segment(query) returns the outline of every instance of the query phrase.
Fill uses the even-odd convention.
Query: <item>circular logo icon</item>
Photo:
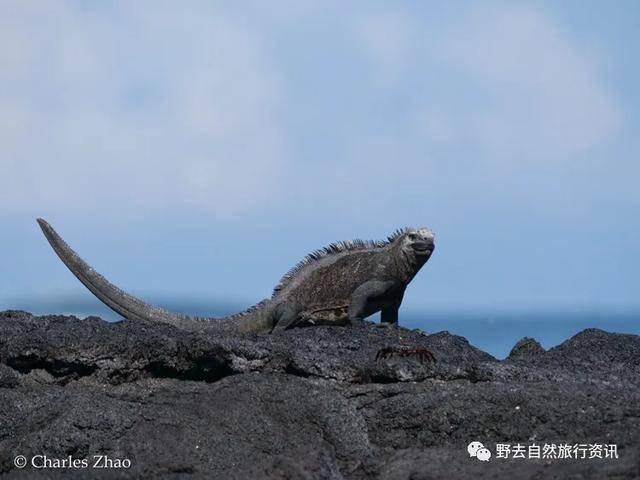
[[[484,446],[482,442],[477,441],[473,441],[467,445],[467,450],[470,457],[476,457],[480,461],[488,461],[492,455],[490,450]]]

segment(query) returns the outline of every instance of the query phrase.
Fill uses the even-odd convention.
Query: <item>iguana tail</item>
[[[110,282],[85,262],[57,233],[45,220],[39,218],[37,221],[50,244],[58,256],[69,269],[96,297],[113,310],[125,318],[131,320],[154,320],[191,330],[206,327],[212,320],[221,325],[244,331],[258,331],[264,329],[264,320],[259,322],[264,305],[261,304],[247,311],[247,315],[239,314],[223,319],[194,317],[176,313],[149,304],[125,292]]]

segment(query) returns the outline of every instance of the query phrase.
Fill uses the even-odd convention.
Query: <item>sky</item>
[[[34,221],[45,217],[84,259],[120,287],[143,298],[156,300],[197,299],[248,305],[269,296],[280,276],[310,251],[334,241],[356,238],[380,239],[404,225],[427,226],[436,232],[436,252],[407,290],[403,306],[408,312],[435,309],[521,309],[606,308],[639,311],[640,233],[640,115],[638,45],[640,41],[640,3],[633,1],[386,2],[332,1],[217,2],[0,0],[0,309],[33,306],[48,299],[92,297],[53,254]]]

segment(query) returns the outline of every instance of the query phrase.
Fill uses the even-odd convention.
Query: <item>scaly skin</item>
[[[131,320],[155,320],[187,329],[200,329],[212,324],[238,332],[267,332],[299,326],[326,324],[344,325],[361,320],[381,310],[381,321],[392,325],[398,323],[398,311],[407,285],[430,257],[434,248],[434,234],[427,228],[398,230],[386,240],[376,242],[359,240],[335,243],[312,253],[287,273],[276,287],[271,297],[240,313],[222,318],[206,318],[183,315],[150,305],[128,294],[112,284],[80,258],[64,241],[46,221],[38,218],[38,223],[55,252],[76,277],[105,304],[125,318]]]

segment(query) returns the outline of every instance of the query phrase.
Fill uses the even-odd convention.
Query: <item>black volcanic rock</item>
[[[92,316],[84,320],[61,316],[34,317],[24,312],[0,312],[0,474],[7,478],[193,478],[379,479],[500,478],[640,478],[640,337],[589,329],[546,352],[531,338],[520,342],[503,362],[471,346],[464,338],[443,332],[432,335],[403,329],[379,328],[367,322],[353,327],[316,327],[273,334],[233,336],[215,330],[184,332],[167,325],[141,322],[108,323]],[[619,459],[496,459],[495,443],[617,444]],[[107,455],[109,459],[131,459],[129,468],[19,469],[13,464],[16,456],[46,455],[50,459],[87,459],[92,464],[94,455]],[[468,457],[467,443],[480,440],[495,454],[489,462]]]
[[[545,352],[545,351],[541,344],[534,339],[529,337],[525,337],[518,341],[512,349],[508,357],[509,360],[514,360],[521,359],[525,361],[533,357],[541,354]]]

